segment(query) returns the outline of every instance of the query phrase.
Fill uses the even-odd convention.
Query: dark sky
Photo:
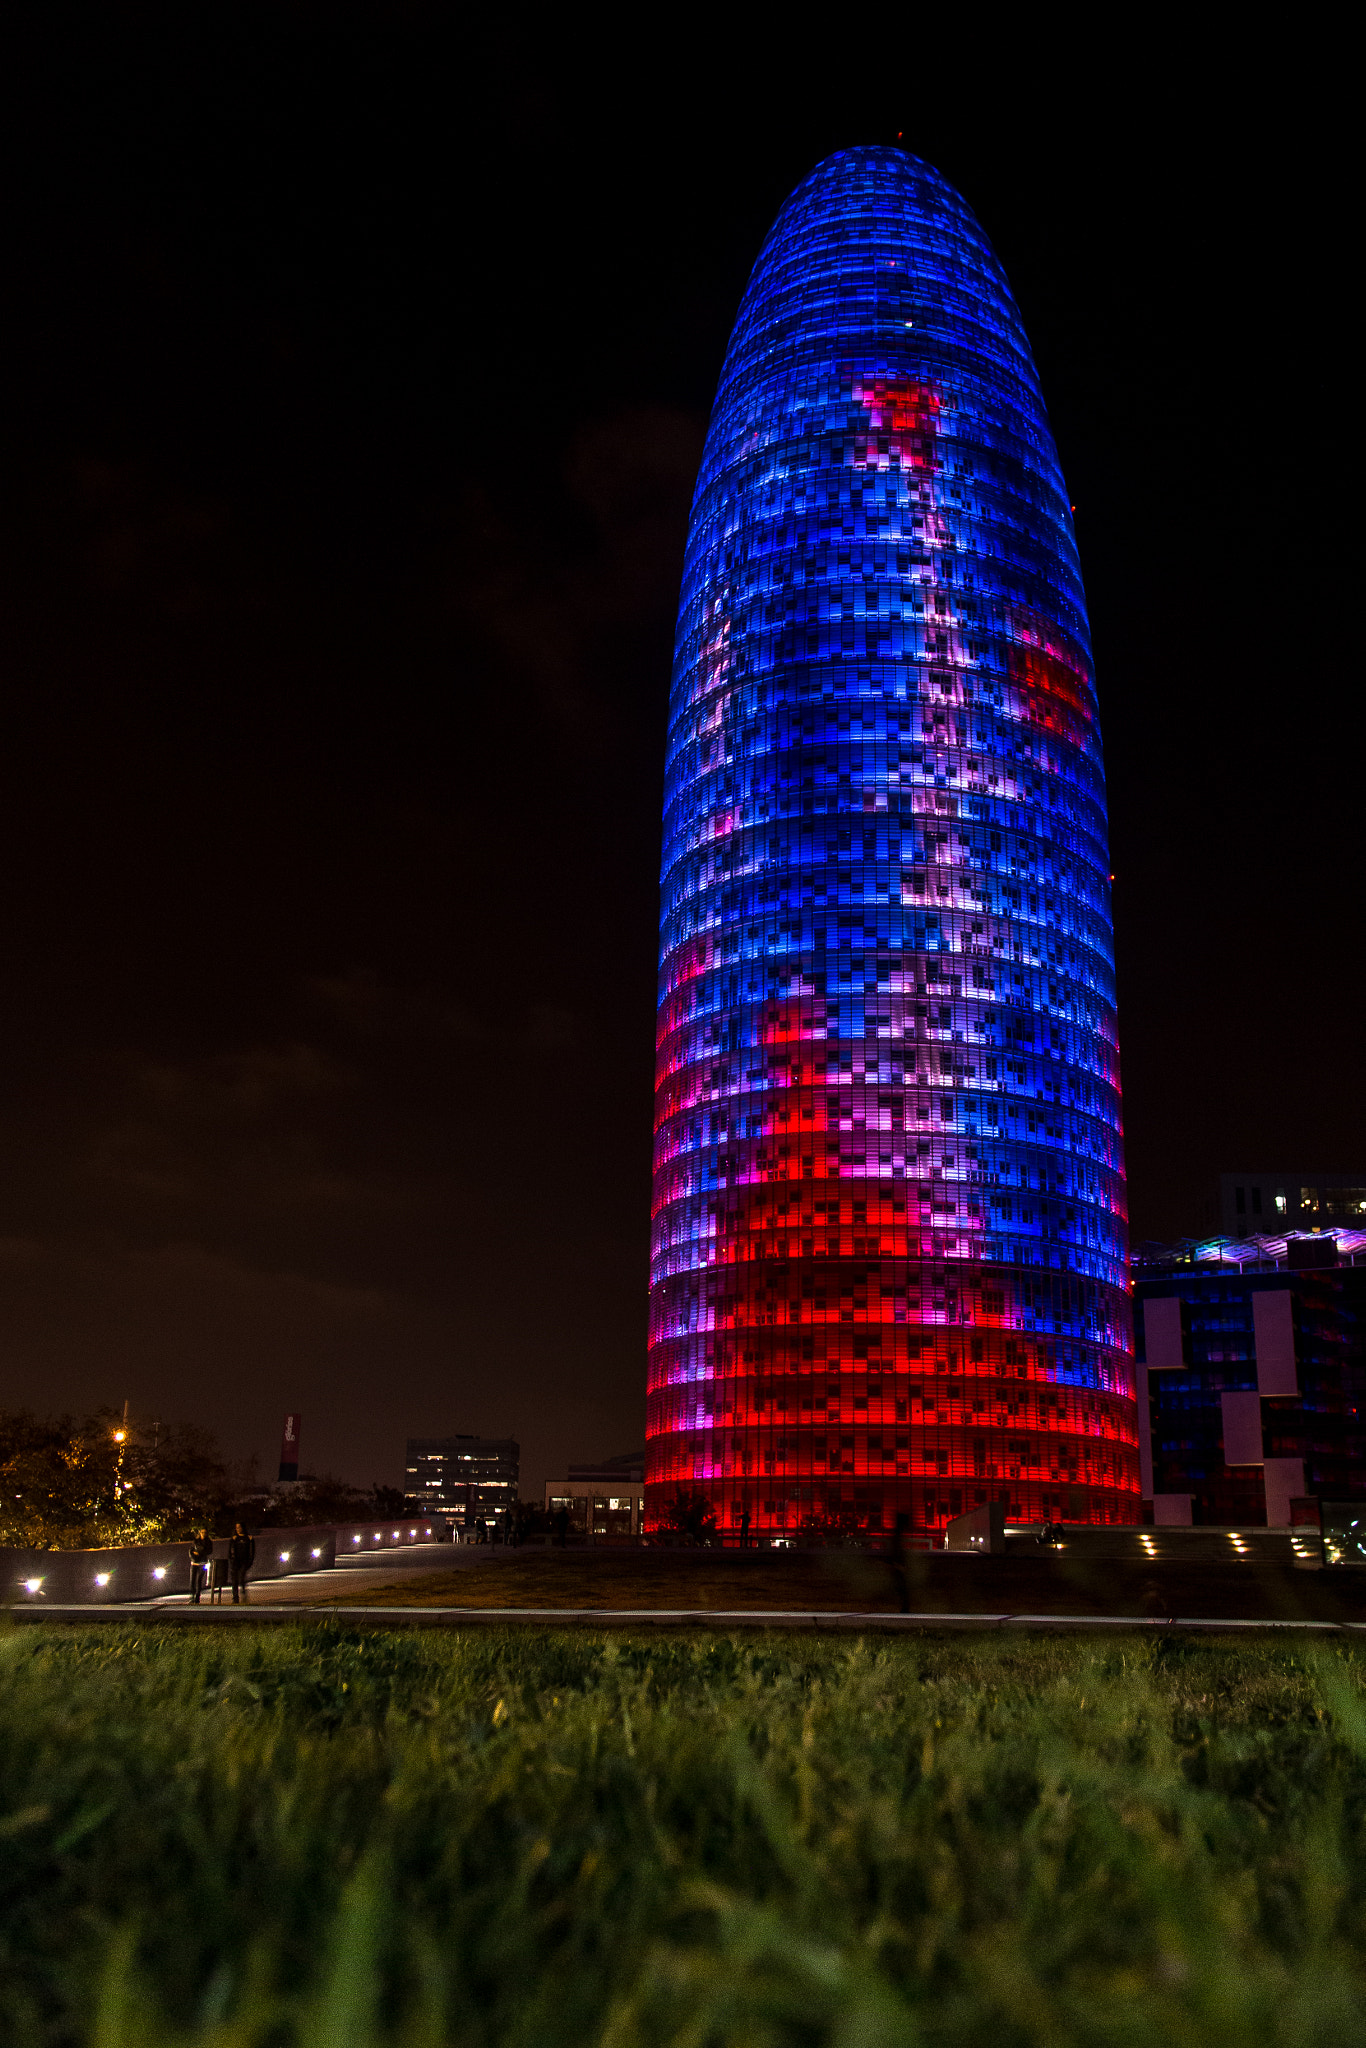
[[[1204,1182],[1226,1166],[1363,1165],[1358,894],[1362,725],[1359,636],[1346,630],[1358,546],[1345,527],[1349,270],[1331,50],[1268,54],[1265,75],[1231,73],[1228,51],[977,47],[953,26],[859,40],[846,16],[808,53],[695,27],[690,47],[633,60],[616,39],[467,36],[465,10],[417,7],[52,8],[3,29],[4,108],[0,841],[0,1405],[115,1403],[213,1425],[228,1450],[272,1464],[284,1408],[304,1411],[304,1466],[394,1481],[407,1432],[519,1431],[530,1489],[561,1465],[642,1440],[655,931],[664,709],[686,513],[711,394],[747,270],[784,195],[826,153],[900,132],[963,190],[1004,259],[1032,338],[1073,498],[1088,585],[1110,777],[1132,1222],[1138,1238],[1197,1229]]]

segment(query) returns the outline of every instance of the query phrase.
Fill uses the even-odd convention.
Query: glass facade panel
[[[755,264],[723,368],[691,514],[670,702],[663,867],[646,1483],[651,1516],[680,1487],[709,1494],[721,1529],[889,1528],[900,1515],[928,1529],[993,1498],[1014,1518],[1137,1521],[1139,1504],[1104,784],[1084,599],[1069,506],[1027,341],[1002,270],[967,206],[932,168],[893,149],[856,149],[821,164],[783,207]]]

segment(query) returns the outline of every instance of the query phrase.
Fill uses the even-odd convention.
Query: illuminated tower
[[[892,148],[856,148],[822,163],[781,209],[749,280],[721,375],[690,519],[670,709],[663,860],[646,1509],[656,1524],[679,1489],[708,1495],[721,1528],[889,1527],[904,1513],[921,1529],[996,1499],[1010,1518],[1136,1522],[1139,1502],[1104,780],[1083,588],[1066,493],[1031,353],[1002,268],[964,200],[929,166]]]

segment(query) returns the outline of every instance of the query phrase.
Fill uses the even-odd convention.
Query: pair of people
[[[255,1542],[239,1520],[229,1541],[227,1554],[234,1604],[248,1601],[247,1579],[255,1554]],[[190,1558],[190,1595],[192,1604],[200,1604],[202,1592],[211,1580],[213,1556],[213,1541],[206,1527],[200,1529],[191,1545]]]

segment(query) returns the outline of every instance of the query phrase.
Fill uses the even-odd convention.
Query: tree
[[[398,1489],[374,1484],[369,1490],[358,1488],[330,1474],[307,1478],[288,1489],[251,1502],[251,1514],[241,1518],[278,1527],[316,1526],[339,1522],[353,1522],[411,1518],[424,1511],[416,1501]]]
[[[518,1501],[513,1510],[511,1530],[513,1543],[519,1544],[533,1536],[553,1533],[552,1518],[543,1505],[532,1500]]]
[[[217,1517],[230,1491],[227,1471],[210,1434],[191,1425],[126,1425],[113,1409],[102,1409],[87,1417],[40,1418],[28,1411],[0,1411],[0,1543],[39,1548],[95,1547],[178,1537]]]
[[[111,1426],[98,1417],[78,1421],[69,1415],[45,1419],[25,1410],[0,1413],[0,1542],[21,1547],[72,1547],[86,1540],[87,1531],[114,1526],[118,1453]]]
[[[220,1521],[234,1489],[212,1433],[192,1424],[158,1424],[132,1429],[122,1468],[121,1522],[125,1526],[172,1538]],[[126,1534],[121,1540],[140,1540]]]
[[[252,1488],[247,1471],[230,1472],[211,1432],[190,1423],[125,1423],[116,1410],[102,1409],[87,1417],[40,1418],[29,1411],[0,1411],[0,1545],[28,1548],[82,1548],[186,1538],[201,1526],[226,1535],[235,1521],[291,1527],[416,1516],[419,1504],[395,1488],[376,1485],[366,1491],[326,1474],[276,1494]]]
[[[378,1517],[409,1517],[423,1511],[416,1500],[397,1489],[374,1482],[368,1497],[369,1504],[364,1511],[366,1515]]]
[[[687,1542],[698,1544],[709,1542],[717,1532],[715,1510],[708,1496],[699,1490],[690,1490],[680,1486],[662,1510],[659,1525],[662,1530],[681,1536]]]

